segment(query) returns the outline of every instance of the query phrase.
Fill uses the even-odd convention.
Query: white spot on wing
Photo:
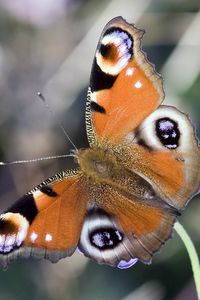
[[[32,232],[30,236],[31,241],[34,243],[38,236],[37,233],[33,232]]]
[[[142,87],[142,83],[139,81],[138,81],[133,85],[138,89]]]
[[[49,241],[47,242],[52,241],[52,235],[48,233],[47,235],[46,233],[45,240],[45,241]]]
[[[132,76],[135,70],[135,68],[131,67],[127,69],[126,72],[127,77],[128,76]]]
[[[39,189],[37,190],[36,190],[32,192],[33,196],[35,199],[43,195],[43,194]]]

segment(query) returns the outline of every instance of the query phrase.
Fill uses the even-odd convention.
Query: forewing
[[[88,197],[86,187],[83,179],[78,171],[71,171],[59,174],[48,180],[40,185],[22,198],[3,214],[0,217],[0,257],[1,265],[4,267],[11,261],[19,257],[26,257],[46,258],[54,262],[58,261],[60,258],[72,255],[76,248],[79,240],[81,229],[85,215]]]
[[[137,28],[133,25],[129,24],[121,17],[117,17],[109,22],[105,27],[102,34],[96,51],[91,73],[90,85],[88,94],[88,98],[86,108],[86,121],[88,138],[91,145],[101,138],[106,138],[116,143],[120,141],[129,132],[134,129],[152,112],[156,109],[163,100],[164,96],[161,77],[156,73],[154,68],[147,59],[141,49],[141,41],[144,31]]]

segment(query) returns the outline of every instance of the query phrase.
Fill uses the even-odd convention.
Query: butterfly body
[[[112,145],[107,145],[103,147],[90,148],[80,151],[77,157],[82,175],[86,182],[88,182],[88,186],[92,187],[91,190],[97,190],[99,186],[103,185],[105,190],[106,187],[111,187],[115,190],[122,194],[127,195],[127,197],[136,199],[138,201],[147,202],[156,197],[156,194],[151,184],[146,181],[142,176],[137,174],[137,167],[134,168],[134,163],[136,167],[140,158],[139,153],[134,154],[136,155],[135,162],[131,164],[131,171],[126,162],[130,161],[129,156],[133,156],[133,149],[129,149],[129,147],[125,150],[118,145],[116,148]],[[93,184],[97,185],[94,189]],[[157,199],[159,196],[157,194]],[[94,199],[97,201],[97,198]],[[123,159],[119,158],[123,157]]]
[[[29,257],[46,258],[54,262],[64,257],[72,255],[77,248],[86,256],[98,262],[121,268],[128,268],[139,260],[147,264],[151,263],[152,257],[171,236],[174,222],[184,209],[189,200],[199,191],[200,181],[200,154],[198,142],[193,126],[189,118],[174,107],[161,105],[164,95],[162,80],[141,50],[141,41],[144,31],[128,23],[120,16],[109,22],[105,27],[100,38],[93,63],[86,105],[86,125],[89,147],[85,149],[75,150],[73,155],[77,164],[77,169],[62,172],[45,181],[21,198],[0,216],[0,262],[4,267],[11,261],[19,257]]]
[[[143,185],[141,183],[142,179],[141,177],[127,169],[123,165],[123,161],[120,161],[120,159],[114,152],[111,146],[112,151],[109,151],[109,149],[96,148],[89,148],[79,155],[78,159],[80,164],[80,168],[84,175],[92,181],[97,184],[106,184],[111,186],[116,189],[135,195],[137,194],[137,186],[139,187]]]

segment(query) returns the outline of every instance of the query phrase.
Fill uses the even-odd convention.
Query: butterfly
[[[85,149],[75,150],[73,154],[77,164],[77,169],[64,171],[48,179],[30,191],[0,215],[0,262],[3,267],[19,257],[45,258],[53,262],[72,255],[76,249],[99,264],[106,264],[120,268],[127,268],[139,261],[150,265],[153,256],[172,235],[173,226],[191,198],[198,193],[200,184],[200,151],[195,131],[189,117],[174,107],[161,105],[164,95],[162,79],[141,49],[141,42],[144,31],[127,22],[121,17],[116,17],[105,26],[99,41],[93,62],[86,104],[86,125],[89,147]]]

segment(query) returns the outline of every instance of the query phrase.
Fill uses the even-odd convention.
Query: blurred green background
[[[0,160],[7,161],[69,153],[71,147],[52,116],[37,97],[37,92],[42,91],[48,100],[57,118],[61,120],[65,128],[78,148],[87,145],[84,121],[84,112],[86,92],[95,48],[104,25],[113,17],[121,15],[130,22],[134,22],[138,27],[145,28],[147,33],[143,40],[143,48],[163,77],[166,94],[166,103],[170,103],[191,114],[191,118],[196,125],[198,135],[200,136],[200,76],[200,26],[199,1],[191,0],[115,0],[111,1],[79,0],[0,0]],[[10,265],[6,272],[0,270],[0,299],[5,300],[47,299],[74,300],[141,300],[146,299],[151,300],[172,299],[177,300],[196,299],[190,263],[185,249],[176,233],[154,258],[152,265],[148,266],[139,263],[127,270],[121,270],[95,264],[76,252],[72,257],[53,264],[47,261],[18,261]],[[11,166],[1,166],[0,172],[1,211],[37,184],[61,170],[71,167],[74,162],[70,159],[58,159],[50,161]],[[190,203],[180,220],[190,234],[200,255],[200,201],[196,196]]]

